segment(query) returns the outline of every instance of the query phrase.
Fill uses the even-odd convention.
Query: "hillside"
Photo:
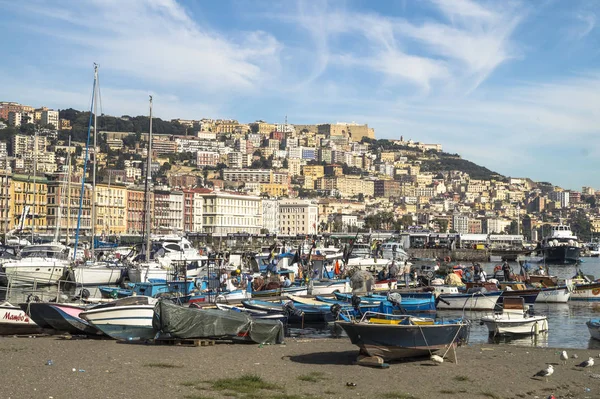
[[[98,117],[98,131],[105,131],[130,132],[149,132],[149,118],[146,116],[141,116],[131,117],[126,115],[121,117],[102,115]],[[75,141],[86,141],[90,114],[91,113],[79,111],[71,108],[69,109],[61,110],[59,114],[60,119],[66,119],[71,122],[72,130],[72,139]],[[153,132],[159,134],[186,135],[186,127],[176,122],[165,121],[159,118],[153,118]]]
[[[503,180],[506,178],[505,177],[483,166],[478,165],[470,161],[461,158],[456,155],[452,155],[443,153],[437,158],[430,158],[422,161],[421,171],[440,172],[455,170],[461,171],[469,174],[471,178],[475,179],[492,180],[490,179]]]

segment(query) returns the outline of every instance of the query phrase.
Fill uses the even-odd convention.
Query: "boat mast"
[[[98,85],[98,65],[95,64],[95,83],[93,106],[94,104],[94,124],[93,155],[94,159],[92,173],[91,209],[91,228],[92,230],[90,252],[93,261],[95,258],[95,254],[94,250],[95,244],[96,216],[96,180],[97,158],[97,107]]]
[[[5,162],[5,174],[4,187],[5,203],[6,215],[4,223],[4,241],[5,247],[7,244],[7,239],[9,219],[9,189],[10,189],[8,181],[8,158]]]
[[[152,107],[153,103],[152,96],[149,96],[149,125],[148,148],[147,158],[146,177],[145,188],[146,204],[145,214],[146,212],[146,224],[145,228],[146,242],[146,262],[150,261],[151,249],[151,202],[149,198],[151,179],[152,179],[152,175],[151,171],[152,167]]]
[[[89,151],[90,137],[92,122],[92,115],[95,99],[96,90],[97,74],[97,70],[98,66],[94,62],[94,79],[93,86],[92,103],[90,107],[90,113],[88,125],[88,131],[85,154],[82,177],[80,196],[78,215],[77,222],[75,242],[74,255],[73,261],[77,260],[77,252],[79,240],[79,235],[81,224],[81,217],[82,213],[83,201],[85,194],[85,177],[87,170],[87,165],[89,158]],[[93,197],[92,202],[93,204]]]
[[[37,159],[38,137],[38,130],[36,127],[34,138],[34,147],[33,170],[33,195],[32,214],[31,237],[31,242],[33,245],[34,241],[35,219],[37,214],[36,211],[36,201],[37,189],[36,185],[37,171]]]
[[[66,245],[69,245],[70,237],[70,230],[71,208],[71,164],[72,160],[71,147],[71,135],[69,135],[68,157],[69,157],[68,161],[67,176],[67,202],[68,200],[67,208],[68,218],[67,216],[66,237]]]

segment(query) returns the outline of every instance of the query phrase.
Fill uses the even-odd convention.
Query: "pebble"
[[[572,357],[573,359],[577,359],[578,357],[578,355],[577,354],[573,354]]]

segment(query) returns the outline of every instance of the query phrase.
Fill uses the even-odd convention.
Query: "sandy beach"
[[[268,346],[221,344],[203,347],[183,347],[125,344],[110,340],[66,339],[56,336],[31,338],[11,337],[0,338],[0,360],[2,364],[0,397],[13,399],[110,398],[185,398],[193,399],[224,398],[300,399],[305,398],[348,398],[352,397],[400,399],[417,398],[546,398],[552,393],[558,398],[600,398],[600,364],[585,370],[574,366],[592,355],[600,363],[597,352],[586,350],[570,350],[569,355],[577,354],[578,359],[569,359],[566,366],[559,361],[559,349],[522,348],[509,346],[475,345],[458,348],[458,365],[448,361],[436,366],[428,359],[392,363],[388,369],[377,369],[354,365],[358,351],[347,339],[288,339],[285,345]],[[548,363],[554,364],[556,372],[548,380],[531,377]],[[51,359],[53,365],[45,365]]]

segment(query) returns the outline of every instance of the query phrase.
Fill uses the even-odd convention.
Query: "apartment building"
[[[13,217],[10,224],[12,228],[19,228],[19,229],[39,232],[47,230],[47,185],[48,181],[46,178],[38,177],[34,178],[28,175],[23,175],[13,174],[11,181],[10,194],[10,209],[9,214]]]
[[[209,166],[214,167],[219,163],[220,157],[219,153],[215,151],[197,151],[197,166],[200,167]]]
[[[96,184],[95,191],[95,215],[96,219],[95,230],[95,235],[105,235],[122,234],[127,231],[127,199],[128,201],[127,189],[124,185],[118,184]]]
[[[229,233],[238,233],[259,234],[261,229],[262,207],[261,198],[257,196],[245,195],[236,193],[221,191],[213,191],[206,189],[200,189],[199,191],[204,200],[203,205],[203,213],[202,217],[203,231],[214,236],[225,236]]]
[[[318,216],[318,205],[308,200],[293,200],[281,200],[279,203],[279,230],[281,234],[289,236],[302,235],[310,235],[317,234]]]
[[[261,198],[262,210],[262,224],[261,222],[262,229],[266,230],[270,234],[279,234],[280,213],[279,212],[279,200],[274,199]]]
[[[40,114],[40,118],[39,123],[42,125],[50,125],[54,126],[55,129],[58,129],[60,125],[59,122],[59,112],[54,110],[44,109],[43,109]]]
[[[202,189],[190,189],[188,190],[183,190],[184,198],[184,211],[183,215],[184,219],[184,232],[202,232],[203,200],[202,194],[201,196]]]
[[[154,190],[154,204],[153,227],[153,231],[160,233],[183,232],[184,212],[184,193],[181,191],[175,191],[164,189]]]
[[[66,234],[68,230],[70,235],[74,235],[79,221],[80,234],[87,235],[91,235],[91,185],[87,183],[84,187],[84,194],[82,203],[81,201],[81,176],[73,176],[69,182],[65,173],[58,173],[53,175],[49,175],[47,186],[48,190],[47,197],[47,225],[49,230],[55,231],[58,225],[61,235]],[[81,204],[81,217],[79,217],[79,210]]]
[[[146,223],[146,199],[144,187],[140,186],[141,187],[129,187],[127,190],[127,234],[144,234]],[[150,218],[153,218],[154,212],[154,193],[150,192],[148,196],[148,201],[150,201],[150,207],[151,213]]]

